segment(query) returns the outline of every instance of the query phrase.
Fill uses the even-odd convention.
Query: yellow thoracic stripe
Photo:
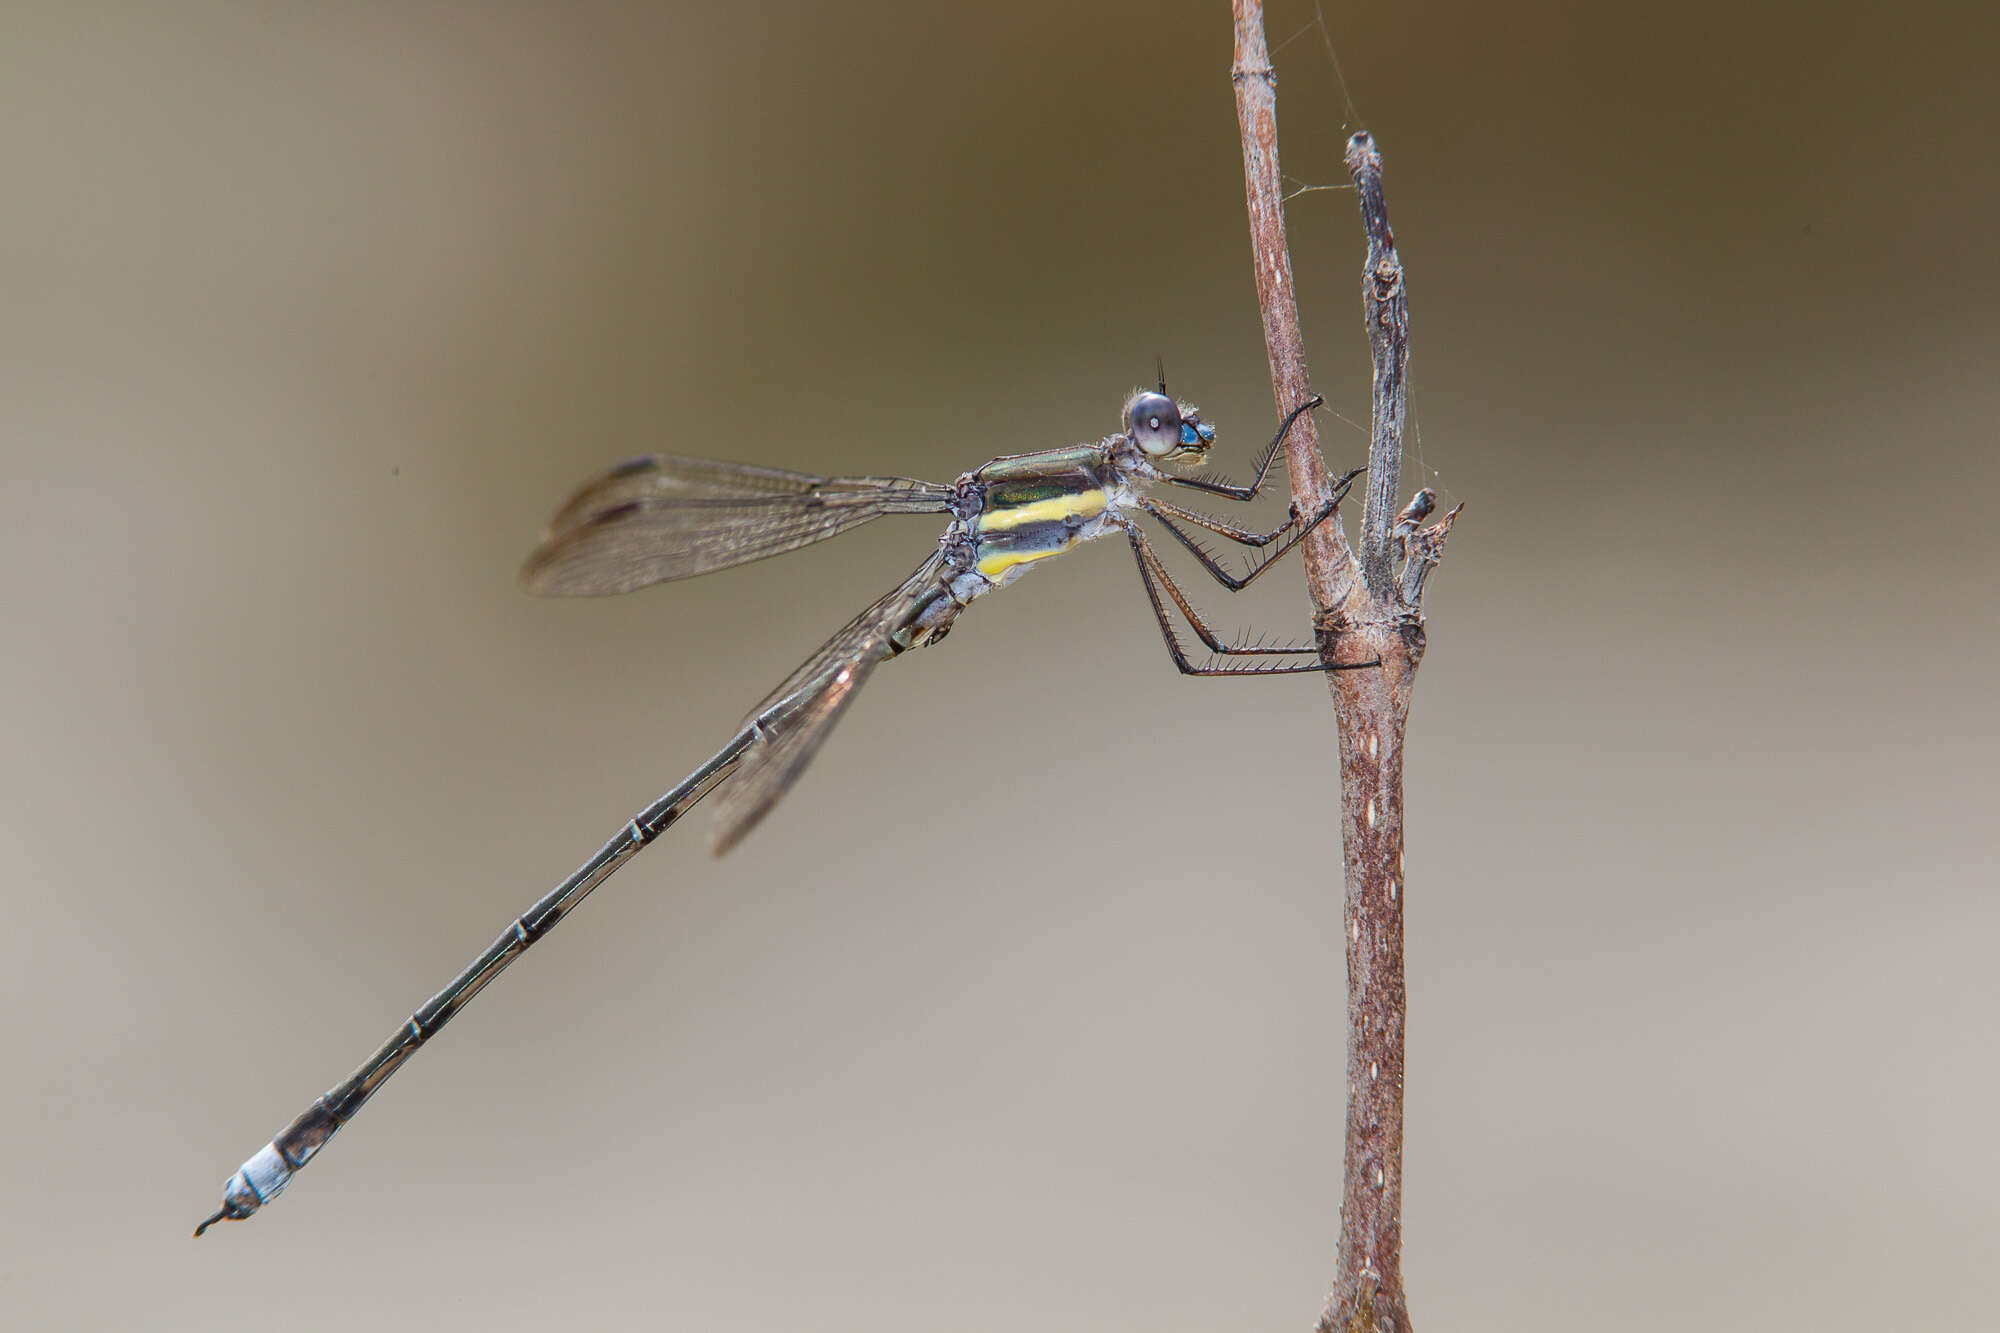
[[[982,556],[977,563],[977,571],[989,580],[996,579],[1013,567],[1064,553],[1069,548],[1065,546],[1019,551],[996,551]]]
[[[1063,495],[987,512],[979,515],[978,531],[1003,531],[1035,523],[1059,521],[1071,517],[1088,518],[1102,513],[1107,507],[1108,497],[1102,489]]]

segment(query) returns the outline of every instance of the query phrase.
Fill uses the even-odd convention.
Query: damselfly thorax
[[[939,540],[946,598],[927,602],[920,623],[940,628],[925,641],[934,642],[958,611],[978,597],[1014,582],[1037,562],[1060,555],[1089,540],[1123,530],[1134,511],[1142,486],[1160,480],[1161,472],[1124,436],[1114,436],[1099,444],[1003,456],[959,477],[950,506],[953,520]]]

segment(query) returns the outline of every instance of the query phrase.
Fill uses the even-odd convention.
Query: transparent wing
[[[833,488],[872,490],[902,488],[949,498],[950,488],[904,478],[872,477],[832,478],[788,470],[741,463],[655,454],[629,459],[582,485],[551,518],[547,536],[556,537],[607,511],[644,498],[739,498],[797,495]]]
[[[755,828],[798,779],[873,668],[874,661],[859,658],[827,674],[795,702],[746,753],[743,763],[715,797],[716,811],[712,845],[715,856],[723,856]]]
[[[935,554],[898,588],[862,612],[825,643],[761,704],[752,717],[760,733],[734,772],[715,795],[713,849],[717,856],[726,854],[764,818],[802,774],[877,663],[889,654],[891,636],[941,590],[937,575],[943,559]]]
[[[891,513],[936,513],[949,508],[951,487],[903,478],[832,478],[750,465],[655,455],[625,462],[581,488],[554,516],[542,543],[525,564],[521,577],[531,591],[551,595],[596,595],[628,591],[658,582],[689,577],[798,549]]]

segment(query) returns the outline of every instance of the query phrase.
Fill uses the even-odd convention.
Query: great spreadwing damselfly
[[[1205,461],[1216,434],[1191,406],[1167,396],[1163,376],[1159,388],[1128,397],[1121,431],[1093,444],[999,457],[945,485],[895,477],[823,477],[773,468],[661,455],[633,458],[585,485],[558,511],[522,574],[529,591],[554,595],[612,594],[716,571],[807,546],[888,514],[947,514],[951,517],[932,554],[901,584],[854,617],[765,698],[713,757],[626,823],[612,839],[504,930],[480,957],[412,1015],[370,1059],[318,1100],[227,1180],[222,1207],[197,1228],[249,1217],[272,1198],[409,1058],[479,992],[623,864],[711,793],[715,795],[714,849],[719,856],[737,844],[796,782],[874,667],[884,659],[940,641],[972,600],[1014,581],[1032,565],[1097,537],[1125,535],[1171,659],[1181,673],[1197,676],[1275,675],[1378,666],[1377,661],[1327,664],[1316,647],[1231,645],[1217,636],[1169,574],[1139,520],[1150,520],[1185,547],[1216,581],[1233,592],[1247,586],[1330,517],[1358,471],[1340,478],[1332,501],[1262,533],[1151,496],[1159,483],[1239,502],[1257,497],[1289,428],[1317,397],[1289,413],[1246,486],[1185,472]],[[1244,574],[1232,574],[1188,529],[1194,527],[1255,551]],[[1198,665],[1187,657],[1166,606],[1170,600],[1214,659]]]

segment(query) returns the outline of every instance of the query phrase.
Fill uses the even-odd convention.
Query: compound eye
[[[1183,446],[1179,409],[1171,398],[1156,392],[1141,392],[1133,398],[1127,412],[1128,426],[1136,443],[1149,455],[1163,456]]]

